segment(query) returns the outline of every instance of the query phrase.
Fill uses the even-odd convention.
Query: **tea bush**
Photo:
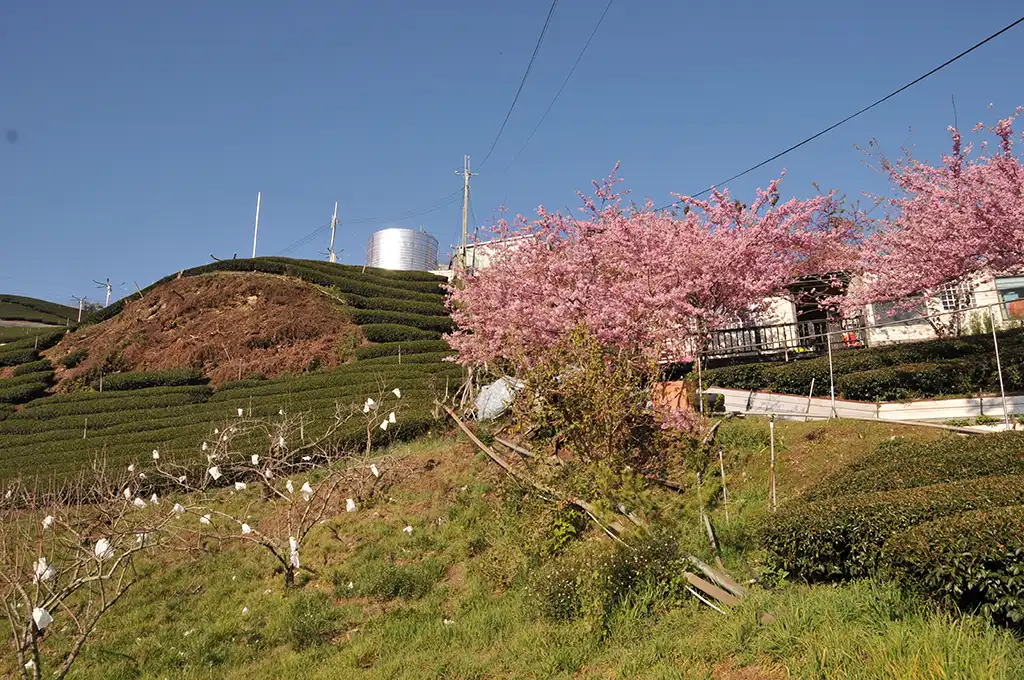
[[[791,504],[770,517],[761,531],[762,541],[769,555],[770,563],[796,577],[811,581],[832,581],[868,576],[875,571],[882,545],[894,535],[918,523],[975,510],[1024,503],[1024,476],[988,476],[961,481],[898,490],[859,494],[812,502]]]
[[[52,371],[53,367],[51,363],[45,359],[40,360],[18,365],[12,371],[11,376],[17,376],[39,372]]]
[[[884,443],[873,453],[845,467],[825,478],[803,496],[804,500],[817,500],[854,494],[916,487],[992,475],[1024,475],[1024,433],[1006,432],[968,437],[950,436],[931,442],[909,442],[900,438]]]
[[[0,349],[0,367],[13,366],[36,361],[38,358],[38,351],[32,348],[7,350],[5,346]]]
[[[400,354],[413,354],[429,352],[437,352],[452,351],[446,340],[417,340],[402,342],[385,342],[365,347],[358,348],[355,353],[357,360],[369,359]]]
[[[1018,505],[965,513],[961,515],[921,524],[893,536],[886,542],[882,551],[882,573],[909,589],[918,591],[942,605],[957,611],[983,613],[999,623],[1024,630],[1024,506]]]
[[[373,324],[399,324],[415,328],[443,333],[450,333],[453,329],[453,322],[450,317],[430,316],[405,312],[374,309],[364,310],[352,308],[346,311],[353,322],[362,326]]]
[[[140,371],[119,373],[105,376],[103,380],[103,386],[104,390],[116,391],[137,390],[155,387],[169,387],[200,384],[206,380],[201,370],[184,368],[163,371],[145,372]]]
[[[361,326],[366,339],[372,342],[393,342],[410,340],[441,340],[441,332],[424,330],[405,325],[390,323],[380,323]]]

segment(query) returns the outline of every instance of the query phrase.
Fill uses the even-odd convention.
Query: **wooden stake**
[[[769,421],[770,437],[770,463],[769,478],[770,490],[769,507],[774,513],[777,509],[776,481],[775,466],[775,443],[774,430],[775,416],[773,413]]]
[[[727,523],[729,522],[728,503],[728,496],[726,484],[726,478],[724,469],[723,448],[721,444],[719,444],[718,449],[720,468],[723,496],[723,506],[725,513],[725,519]]]

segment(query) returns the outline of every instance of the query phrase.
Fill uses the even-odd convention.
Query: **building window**
[[[953,284],[949,284],[940,289],[937,296],[940,302],[943,311],[949,312],[972,308],[975,304],[974,294],[972,288],[964,282]]]
[[[1024,277],[996,277],[996,286],[1006,319],[1024,319]]]
[[[921,320],[923,316],[920,302],[919,300],[909,304],[905,301],[891,301],[874,303],[872,307],[876,324],[881,324],[893,322],[912,322]]]

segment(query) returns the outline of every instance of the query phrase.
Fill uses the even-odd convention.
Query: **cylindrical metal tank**
[[[388,228],[376,232],[368,238],[366,266],[395,270],[414,270],[423,271],[436,270],[438,266],[438,242],[434,237],[423,231],[404,228]]]

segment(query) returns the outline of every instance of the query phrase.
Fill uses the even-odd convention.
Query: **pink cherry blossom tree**
[[[1014,122],[1024,109],[1019,106],[1013,115],[988,128],[979,122],[973,131],[988,130],[998,141],[993,149],[985,140],[979,145],[980,153],[973,157],[974,144],[964,144],[960,130],[950,127],[952,147],[937,166],[916,160],[908,150],[894,162],[883,155],[874,141],[868,151],[887,175],[895,195],[884,200],[888,213],[876,232],[866,242],[858,268],[867,274],[843,304],[853,306],[880,301],[898,300],[905,306],[919,305],[945,285],[964,283],[984,274],[1017,271],[1024,265],[1024,158],[1014,152]]]
[[[846,213],[834,191],[807,199],[779,200],[780,177],[758,192],[749,205],[733,199],[728,190],[714,191],[706,201],[680,195],[681,212],[654,210],[652,202],[625,205],[615,174],[595,186],[594,196],[583,196],[583,218],[570,217],[539,208],[536,220],[499,221],[494,230],[498,238],[522,237],[492,258],[490,266],[466,276],[452,288],[450,301],[457,328],[449,338],[463,364],[477,364],[500,359],[528,367],[532,358],[582,326],[608,347],[627,348],[656,360],[671,344],[677,357],[693,354],[709,331],[762,313],[769,295],[782,293],[798,276],[845,269],[856,259],[860,222],[858,213]]]

